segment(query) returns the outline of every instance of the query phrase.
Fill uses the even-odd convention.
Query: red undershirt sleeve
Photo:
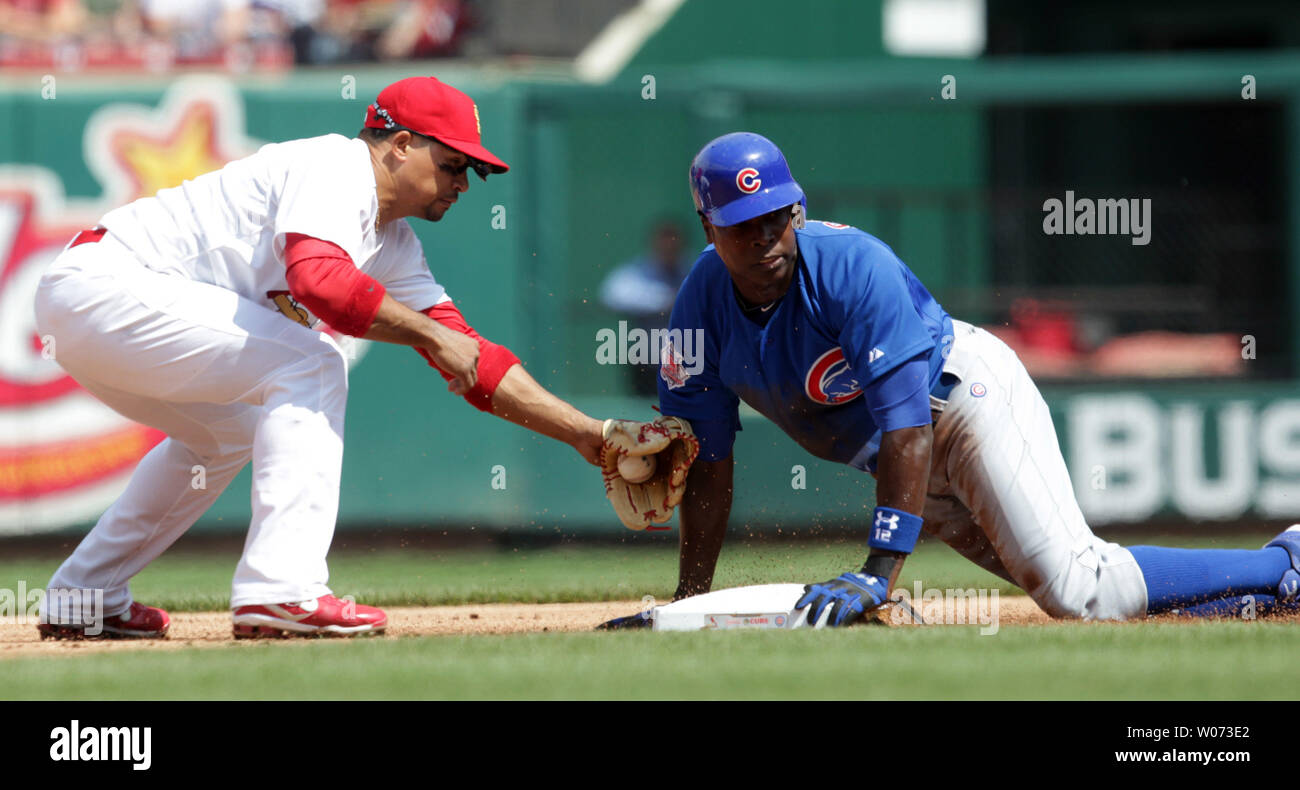
[[[372,324],[387,291],[381,283],[358,269],[348,254],[338,244],[291,232],[286,237],[286,278],[292,297],[335,330],[348,335],[364,336]]]
[[[468,324],[456,306],[449,300],[422,311],[431,318],[449,328],[473,338],[478,342],[480,350],[477,367],[477,383],[465,396],[466,400],[481,411],[490,412],[492,395],[509,368],[521,362],[507,347],[496,344],[482,337]],[[416,351],[447,380],[453,378],[438,367],[426,350],[417,347]]]

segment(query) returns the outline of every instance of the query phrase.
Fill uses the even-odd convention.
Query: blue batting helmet
[[[747,132],[736,132],[714,139],[702,148],[693,161],[689,174],[692,193],[697,209],[712,225],[729,226],[795,204],[806,205],[804,192],[792,176],[784,156],[774,143],[761,135]]]

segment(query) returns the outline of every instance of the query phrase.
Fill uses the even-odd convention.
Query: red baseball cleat
[[[241,606],[233,611],[233,632],[236,639],[259,638],[263,637],[282,638],[293,636],[345,636],[380,633],[386,629],[387,615],[380,609],[343,600],[331,595],[325,595],[315,600],[292,603]]]
[[[98,633],[91,633],[86,630],[95,631],[90,626],[52,623],[39,623],[38,629],[42,639],[162,639],[166,637],[170,624],[170,617],[164,610],[133,602],[127,612],[120,615],[105,618],[102,627]]]

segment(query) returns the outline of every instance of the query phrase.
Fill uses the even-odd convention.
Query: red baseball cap
[[[468,95],[432,77],[412,77],[397,81],[380,92],[375,103],[368,106],[365,127],[380,129],[403,129],[432,138],[476,161],[472,165],[481,178],[490,173],[505,173],[510,167],[481,145],[481,129],[477,107]]]

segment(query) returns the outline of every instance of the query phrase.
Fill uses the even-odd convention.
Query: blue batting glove
[[[831,581],[805,586],[805,593],[794,606],[796,611],[810,605],[807,621],[810,628],[814,625],[827,605],[833,606],[826,625],[838,627],[852,624],[862,618],[864,614],[877,608],[887,602],[886,580],[859,572],[843,574]]]
[[[650,609],[633,615],[615,618],[596,626],[594,630],[618,630],[652,628],[653,624]]]

